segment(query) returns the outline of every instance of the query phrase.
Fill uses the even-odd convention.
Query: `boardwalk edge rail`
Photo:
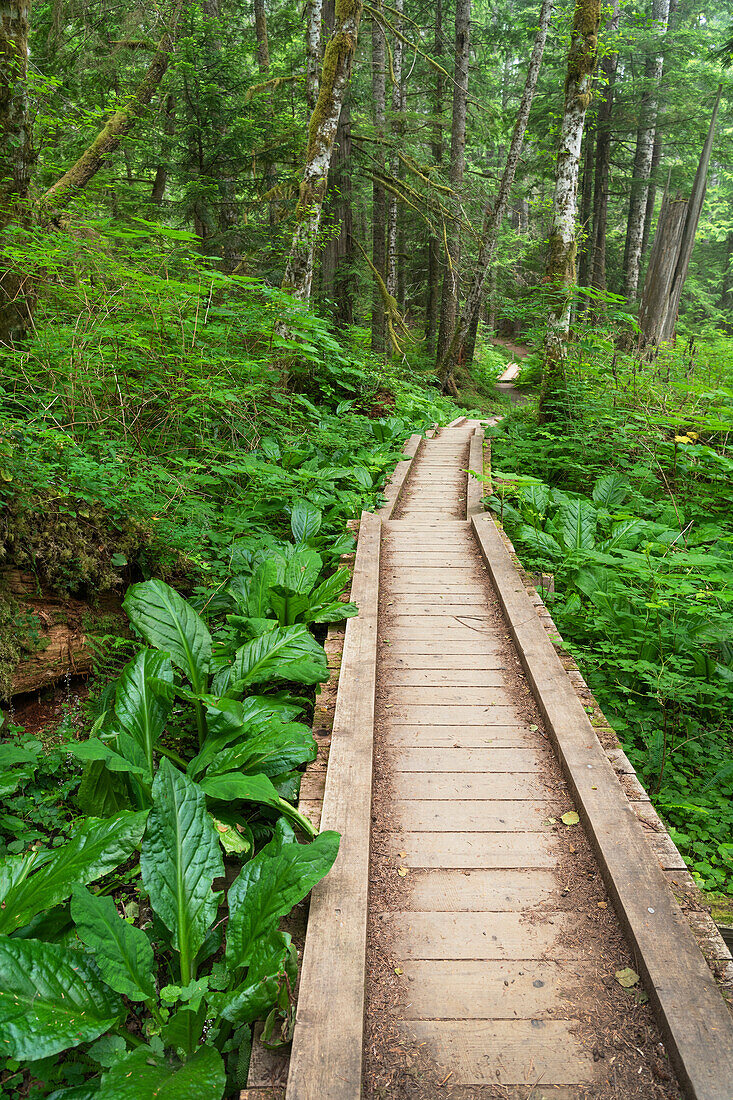
[[[683,1088],[692,1100],[730,1100],[733,1086],[733,1019],[690,927],[644,835],[643,830],[525,588],[493,519],[485,513],[473,515],[471,520],[481,554],[495,584],[518,653],[556,749],[621,923],[637,952],[637,958]]]
[[[367,896],[371,813],[381,518],[362,512],[352,586],[352,598],[361,611],[347,623],[320,828],[337,830],[342,836],[339,854],[330,874],[313,889],[311,899],[287,1089],[288,1100],[340,1100],[361,1095],[367,923]]]

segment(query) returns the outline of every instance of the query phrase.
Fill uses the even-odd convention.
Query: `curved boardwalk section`
[[[654,954],[650,934],[625,921],[629,890],[643,895],[639,866],[665,885],[658,867],[633,861],[628,882],[616,889],[613,844],[599,844],[584,806],[609,779],[604,771],[575,781],[572,737],[596,739],[581,707],[570,734],[562,732],[564,684],[546,678],[543,652],[515,619],[535,614],[530,604],[511,601],[521,585],[480,525],[475,489],[467,488],[466,469],[481,464],[476,422],[465,422],[421,443],[397,499],[391,499],[379,535],[370,519],[359,552],[380,574],[377,617],[374,586],[346,644],[323,822],[344,832],[344,846],[332,874],[314,892],[287,1095],[289,1100],[424,1097],[578,1100],[582,1098],[732,1100],[733,1066],[730,1018],[701,957],[686,959],[691,937],[656,948],[684,956],[678,1002],[688,1014],[688,1038],[678,1036],[680,1012],[668,1003],[677,978],[670,958],[668,989],[659,989],[658,965],[639,958],[639,947]],[[368,907],[364,835],[371,831]],[[655,981],[650,1004],[637,975]],[[635,844],[632,824],[619,816],[618,827]],[[570,783],[565,779],[552,744],[557,743]],[[519,655],[536,687],[532,695]],[[340,758],[344,776],[330,775]],[[367,669],[370,654],[376,665],[376,678]]]

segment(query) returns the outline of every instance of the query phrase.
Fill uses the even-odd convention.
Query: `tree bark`
[[[566,347],[569,330],[572,289],[575,283],[577,190],[581,145],[586,113],[590,100],[592,78],[596,63],[601,0],[576,0],[565,87],[565,103],[557,159],[552,222],[549,240],[546,280],[550,291],[550,306],[544,352],[543,374],[539,408],[540,420],[548,419],[549,405],[564,377]]]
[[[353,301],[354,297],[353,280],[354,251],[351,168],[351,121],[348,101],[342,106],[330,168],[327,216],[331,229],[323,254],[322,279],[322,294],[334,302],[333,319],[336,330],[341,330],[353,323]]]
[[[168,164],[163,162],[158,165],[151,193],[151,201],[156,204],[160,204],[163,200],[168,178]],[[166,99],[163,132],[166,138],[171,137],[175,130],[175,97],[171,92]],[[165,149],[166,156],[167,160],[167,149]]]
[[[583,168],[580,210],[580,222],[582,238],[579,261],[578,278],[578,285],[584,287],[589,285],[592,255],[591,250],[593,202],[593,178],[596,129],[592,124],[584,127],[583,152]],[[586,303],[582,302],[581,307],[584,311]]]
[[[308,301],[311,293],[315,253],[324,199],[327,187],[330,162],[344,98],[349,82],[362,11],[362,0],[336,0],[334,32],[326,46],[322,68],[318,99],[310,121],[308,147],[296,214],[296,225],[281,287],[301,300]]]
[[[497,247],[500,225],[506,211],[520,158],[532,103],[536,87],[552,12],[553,0],[543,0],[539,18],[539,24],[530,59],[523,93],[496,201],[487,203],[484,212],[484,229],[475,272],[459,319],[454,328],[450,343],[439,364],[438,377],[445,387],[462,358],[461,351],[471,328],[474,317],[478,315],[485,290],[486,281],[492,266]]]
[[[372,261],[376,274],[384,283],[386,279],[386,228],[387,206],[385,187],[378,177],[382,175],[385,163],[384,143],[386,134],[386,55],[384,33],[377,19],[372,15],[372,84],[373,118],[377,148],[375,157],[379,171],[373,182],[372,203]],[[383,297],[380,288],[373,283],[371,325],[371,349],[378,354],[384,354],[386,346],[386,321]]]
[[[124,137],[132,130],[137,122],[144,114],[167,69],[171,50],[176,39],[182,6],[181,0],[177,0],[172,20],[162,37],[145,76],[127,105],[114,113],[92,143],[72,167],[42,195],[36,205],[42,220],[51,220],[60,215],[73,199],[90,181],[116,151]]]
[[[391,129],[392,151],[390,170],[392,178],[396,179],[400,176],[402,164],[399,158],[403,108],[403,85],[402,76],[403,44],[400,37],[395,37],[392,52],[392,118]],[[390,192],[388,203],[387,232],[386,283],[388,293],[393,297],[397,298],[398,228],[398,201],[394,192]],[[402,31],[403,0],[394,0],[394,23],[399,35]]]
[[[440,322],[438,340],[438,358],[442,361],[456,323],[459,294],[461,196],[465,167],[465,150],[470,47],[470,30],[471,0],[456,0],[455,35],[455,57],[453,83],[453,99],[449,180],[452,191],[450,204],[452,215],[446,258],[447,266],[443,281]]]
[[[606,289],[606,241],[611,148],[611,128],[618,54],[614,49],[604,55],[600,65],[605,91],[604,97],[598,108],[593,210],[593,232],[591,286],[604,293]],[[608,26],[609,37],[613,37],[618,30],[620,13],[619,0],[614,0],[612,11]],[[599,302],[595,302],[593,313],[596,317],[600,314]]]
[[[641,346],[648,346],[673,341],[681,297],[694,245],[696,232],[705,196],[708,169],[713,146],[717,116],[724,88],[720,85],[704,145],[700,157],[689,201],[668,202],[665,196],[645,281],[639,316]]]
[[[669,16],[669,0],[652,0],[652,29],[655,39],[650,45],[645,64],[644,85],[641,102],[628,217],[624,269],[624,294],[630,303],[637,299],[644,232],[644,224],[658,110],[660,86],[664,62],[663,41],[667,28]]]
[[[428,249],[426,308],[426,323],[425,327],[426,349],[429,356],[435,353],[438,325],[440,290],[440,244],[436,233],[430,233]],[[432,160],[435,168],[441,168],[444,156],[443,126],[442,122],[444,83],[442,72],[436,70],[435,77],[433,112],[434,120],[432,129],[431,146]],[[441,0],[436,0],[435,13],[436,22],[433,54],[438,62],[444,51],[444,41],[442,23],[443,9]]]
[[[266,74],[269,70],[270,64],[268,35],[265,4],[264,0],[254,0],[254,22],[257,47],[256,52],[259,73]]]
[[[0,9],[0,245],[6,229],[12,220],[28,221],[27,200],[33,160],[31,127],[28,112],[27,72],[28,68],[30,0],[5,0]],[[13,269],[3,269],[0,275],[0,345],[10,345],[24,334],[30,321],[32,306],[32,293],[22,273]]]
[[[310,110],[314,112],[318,100],[319,86],[319,77],[321,69],[321,49],[323,0],[307,0],[306,7],[306,101]]]

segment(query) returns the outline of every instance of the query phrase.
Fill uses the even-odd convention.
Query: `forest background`
[[[380,4],[217,0],[149,6],[11,1],[0,13],[0,398],[0,686],[7,701],[0,831],[10,875],[29,851],[65,848],[80,822],[147,811],[182,764],[207,805],[228,860],[281,859],[284,830],[296,825],[299,770],[314,748],[295,726],[311,715],[325,623],[344,614],[337,558],[351,547],[345,523],[374,503],[407,435],[453,418],[461,408],[505,416],[495,432],[492,506],[531,570],[554,579],[546,597],[558,625],[699,882],[729,922],[733,874],[733,614],[733,458],[733,190],[729,11],[697,0],[501,4],[466,0]],[[258,1002],[243,1010],[240,969],[225,990],[208,962],[192,1008],[191,969],[157,924],[153,943],[173,989],[144,1025],[154,1058],[200,1055],[200,1021],[229,995],[229,1024],[210,1041],[224,1060],[202,1069],[231,1087]],[[229,794],[195,763],[204,707],[222,710],[222,669],[231,660],[274,730],[276,764],[252,757],[238,769],[268,782]],[[20,1043],[2,1075],[8,1095],[82,1087],[102,1096],[137,1048],[126,1032],[122,1043],[59,1064],[55,1048]],[[70,677],[31,722],[26,670],[43,666],[51,628],[76,617],[92,642],[90,694]],[[133,665],[163,698],[167,727],[145,761],[111,759],[110,749]],[[174,589],[187,597],[168,613],[214,634],[212,665],[162,673],[149,654],[166,646],[145,624],[153,602]],[[99,880],[133,925],[156,891],[134,869],[86,871],[74,885]],[[272,1027],[289,1030],[286,951],[266,956]],[[51,901],[39,939],[83,935],[82,901]],[[524,402],[508,408],[493,388],[498,373],[521,356]],[[674,257],[679,301],[659,297],[659,257]],[[671,223],[694,230],[694,249],[677,262]],[[161,581],[172,587],[143,589],[119,611],[127,585]],[[658,340],[664,312],[675,331]],[[293,561],[309,580],[293,581]]]

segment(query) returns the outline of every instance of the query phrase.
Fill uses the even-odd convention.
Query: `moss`
[[[39,495],[30,502],[16,498],[8,504],[0,518],[0,562],[6,567],[32,572],[41,586],[62,594],[97,594],[121,587],[125,580],[125,566],[113,565],[113,554],[128,562],[135,562],[152,542],[152,532],[139,523],[131,520],[125,530],[118,529],[102,506],[46,499]]]
[[[5,699],[9,697],[13,674],[24,653],[41,651],[48,644],[43,635],[41,621],[33,612],[22,608],[16,599],[6,591],[0,590],[0,698]]]

